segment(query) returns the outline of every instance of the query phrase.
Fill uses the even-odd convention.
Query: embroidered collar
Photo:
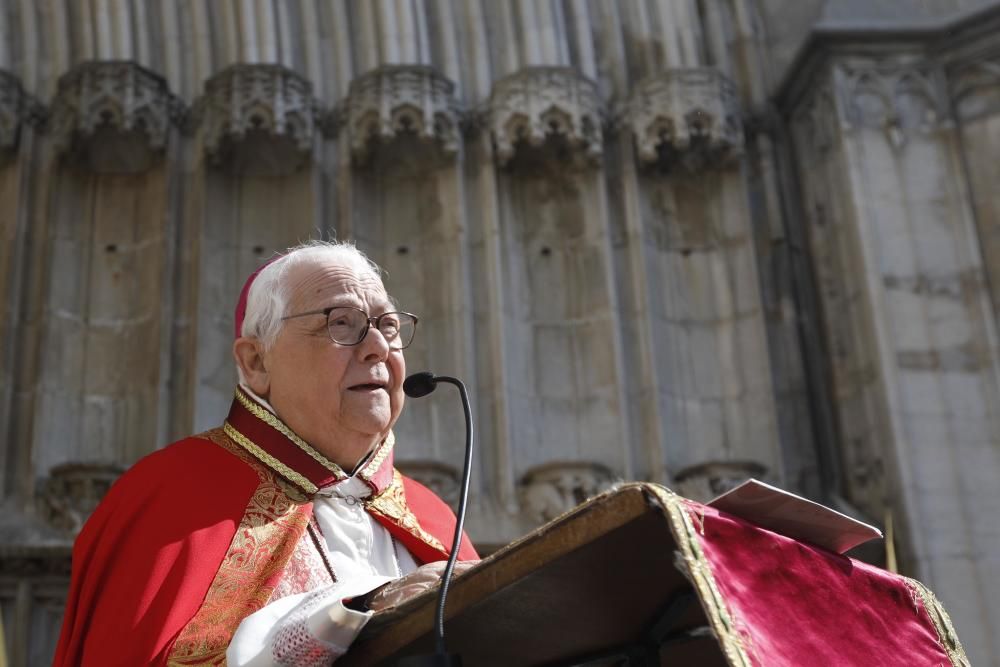
[[[229,414],[223,427],[227,435],[259,461],[310,496],[314,495],[319,489],[351,479],[342,469],[299,437],[275,415],[241,388],[237,387]],[[392,454],[394,439],[391,431],[387,438],[377,446],[375,450],[353,475],[371,487],[373,495],[378,495],[393,482]]]

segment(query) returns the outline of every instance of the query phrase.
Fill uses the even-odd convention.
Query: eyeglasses
[[[386,312],[374,318],[358,308],[333,306],[320,310],[305,312],[280,318],[282,321],[312,315],[324,315],[327,319],[327,328],[330,339],[337,344],[348,346],[360,344],[364,339],[370,327],[376,328],[389,344],[390,349],[400,350],[409,346],[413,339],[418,319],[416,315],[404,312]]]

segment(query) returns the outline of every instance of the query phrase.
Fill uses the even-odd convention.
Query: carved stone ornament
[[[53,468],[40,490],[40,512],[51,526],[74,535],[78,533],[83,524],[97,506],[112,484],[123,472],[125,468],[112,464],[82,463],[68,463]]]
[[[674,475],[674,490],[680,495],[701,502],[707,502],[715,497],[732,489],[752,477],[760,479],[766,475],[768,469],[761,464],[751,461],[714,461],[691,466]]]
[[[71,541],[67,540],[65,545],[55,544],[43,544],[39,545],[6,543],[0,544],[0,604],[6,603],[2,591],[14,589],[8,584],[34,577],[33,592],[41,593],[40,597],[50,599],[54,597],[61,612],[65,604],[65,596],[71,569]],[[11,622],[10,617],[4,617],[3,622]],[[56,593],[51,598],[47,593]]]
[[[950,125],[948,97],[936,66],[928,64],[866,63],[842,63],[835,66],[833,73],[834,86],[839,100],[842,123],[845,128],[867,127],[884,130],[890,143],[896,148],[903,147],[910,132],[930,132]]]
[[[60,78],[52,110],[51,132],[56,150],[65,156],[77,159],[86,167],[100,172],[134,172],[146,170],[166,146],[171,128],[181,123],[184,115],[183,105],[169,90],[163,78],[131,61],[93,61],[81,64]]]
[[[428,487],[453,508],[457,508],[460,497],[460,473],[452,467],[435,461],[417,461],[401,462],[397,461],[396,466],[403,474]]]
[[[613,473],[607,468],[599,464],[582,462],[549,463],[533,469],[524,476],[519,488],[522,505],[536,521],[549,521],[572,509],[589,498],[606,490],[618,481]]]
[[[490,98],[487,119],[494,143],[496,158],[500,165],[505,165],[512,159],[520,147],[564,146],[593,164],[599,163],[603,152],[602,140],[603,107],[597,84],[569,67],[529,67],[496,82]]]
[[[711,68],[692,68],[667,71],[639,82],[627,105],[625,119],[631,129],[640,163],[648,164],[681,165],[691,171],[706,166],[722,166],[733,163],[743,152],[744,138],[738,95],[735,85],[718,71]]]
[[[969,121],[989,115],[1000,113],[1000,57],[992,60],[983,60],[971,63],[955,71],[949,73],[950,92],[957,115],[962,121]]]
[[[43,119],[43,111],[40,105],[27,94],[23,89],[18,78],[9,72],[0,70],[0,156],[9,155],[16,150],[22,124],[39,124]]]
[[[342,113],[349,132],[351,150],[355,159],[364,163],[374,142],[390,142],[401,136],[409,135],[438,146],[444,155],[453,156],[459,147],[461,114],[454,96],[454,84],[429,66],[407,65],[382,66],[353,81]]]
[[[838,132],[841,125],[838,116],[836,101],[829,76],[814,84],[811,94],[796,108],[792,118],[792,127],[798,144],[804,147],[809,147],[809,154],[823,156],[829,152],[838,138]]]
[[[213,164],[226,166],[235,172],[276,175],[291,173],[303,166],[310,158],[317,129],[318,105],[312,93],[312,84],[296,73],[280,65],[262,64],[240,64],[229,67],[206,81],[204,97],[199,101],[197,114],[201,123],[206,154]]]

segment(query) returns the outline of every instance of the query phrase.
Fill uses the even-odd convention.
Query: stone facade
[[[388,288],[422,323],[407,366],[463,377],[474,390],[479,443],[467,528],[486,549],[503,544],[621,480],[653,480],[702,501],[754,475],[880,525],[892,521],[901,569],[932,586],[948,607],[973,663],[1000,665],[1000,528],[992,510],[1000,501],[1000,291],[1000,4],[994,1],[716,0],[589,2],[212,2],[55,3],[43,13],[29,3],[0,0],[0,564],[0,604],[12,665],[45,664],[58,633],[72,538],[111,480],[139,458],[181,436],[219,424],[228,407],[235,378],[230,355],[233,302],[245,277],[272,253],[309,237],[351,238],[388,271]],[[400,467],[456,503],[463,427],[457,404],[441,393],[410,404],[396,429]]]

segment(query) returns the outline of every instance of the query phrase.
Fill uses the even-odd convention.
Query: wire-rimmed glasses
[[[327,328],[330,339],[339,345],[350,346],[361,344],[371,327],[376,328],[389,344],[390,349],[402,350],[409,346],[413,339],[418,319],[416,315],[404,312],[386,312],[374,318],[364,311],[357,308],[346,306],[333,306],[324,309],[305,312],[283,317],[281,321],[312,315],[324,315],[327,319]]]

